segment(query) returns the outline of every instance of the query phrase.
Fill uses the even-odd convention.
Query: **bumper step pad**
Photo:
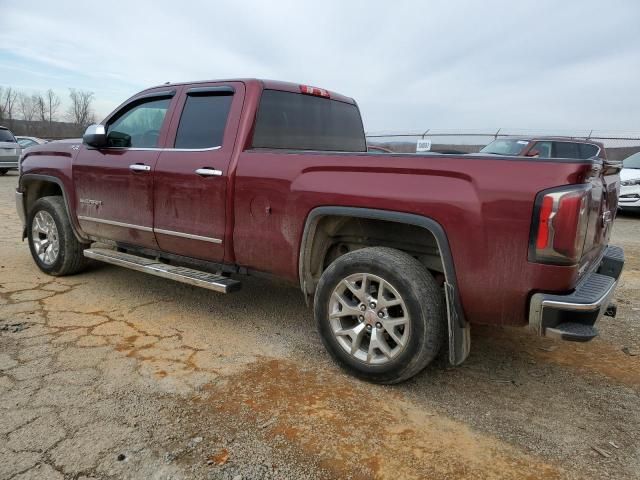
[[[564,322],[566,323],[561,323],[552,328],[548,327],[546,329],[546,336],[567,341],[584,342],[590,341],[598,335],[598,332],[594,326],[571,322]]]
[[[201,287],[221,293],[230,293],[237,290],[241,287],[241,282],[227,277],[184,267],[170,265],[151,259],[109,249],[97,248],[93,248],[84,250],[84,256],[95,260],[120,266],[138,271],[184,283]]]

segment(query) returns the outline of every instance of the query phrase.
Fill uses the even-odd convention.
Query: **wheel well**
[[[53,182],[41,180],[34,180],[25,185],[25,205],[24,205],[26,214],[28,215],[34,203],[40,198],[48,196],[59,196],[63,197],[63,193],[61,187],[57,184]]]
[[[329,264],[342,255],[357,249],[374,246],[381,246],[393,248],[406,252],[419,260],[424,266],[438,277],[443,278],[444,267],[441,253],[436,238],[432,232],[425,228],[415,225],[385,220],[337,215],[327,215],[316,219],[311,238],[306,245],[304,270],[305,276],[304,280],[306,293],[313,294],[320,277]]]

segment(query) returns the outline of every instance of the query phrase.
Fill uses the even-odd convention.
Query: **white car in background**
[[[7,127],[0,126],[0,176],[6,174],[11,169],[18,169],[18,163],[22,148],[17,142],[12,132]]]
[[[620,173],[621,183],[621,187],[619,199],[619,207],[622,209],[640,209],[640,152],[639,152],[625,159],[623,162],[623,168]]]
[[[16,139],[23,149],[36,145],[48,143],[48,141],[40,138],[27,136],[15,136]]]

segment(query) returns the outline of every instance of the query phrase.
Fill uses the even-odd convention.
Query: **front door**
[[[168,127],[167,115],[173,94],[166,92],[159,95],[146,95],[129,103],[109,118],[106,123],[107,135],[107,147],[98,149],[82,144],[73,165],[73,178],[76,195],[76,212],[83,231],[90,235],[123,243],[152,248],[157,248],[153,230],[153,175],[160,152],[160,146]]]
[[[163,150],[157,161],[154,177],[154,202],[155,206],[154,229],[160,250],[175,254],[218,262],[223,260],[224,254],[226,198],[229,165],[235,142],[244,95],[244,84],[237,82],[226,83],[198,84],[184,89],[177,110],[182,114],[174,115],[168,139],[168,147]]]

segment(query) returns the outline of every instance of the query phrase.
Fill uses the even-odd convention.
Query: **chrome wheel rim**
[[[56,260],[58,256],[60,247],[58,231],[57,227],[53,218],[47,211],[41,210],[34,217],[32,223],[32,241],[35,252],[42,263],[46,265],[52,265]]]
[[[395,287],[379,276],[365,273],[358,273],[349,276],[340,281],[333,291],[329,304],[329,320],[334,337],[343,350],[356,359],[367,364],[378,365],[388,363],[398,356],[407,346],[411,332],[410,327],[410,317],[404,300]]]

